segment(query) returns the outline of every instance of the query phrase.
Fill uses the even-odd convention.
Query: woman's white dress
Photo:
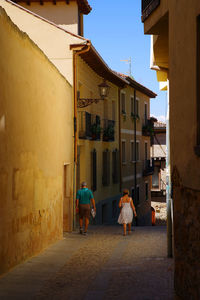
[[[122,206],[120,214],[118,219],[118,223],[121,224],[125,224],[123,223],[127,224],[132,223],[133,217],[133,212],[131,206],[131,201],[127,202],[123,203],[122,201]]]

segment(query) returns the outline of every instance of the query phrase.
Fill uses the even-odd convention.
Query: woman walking
[[[126,234],[126,226],[128,223],[128,234],[132,233],[131,232],[131,225],[133,218],[133,211],[136,218],[136,216],[137,216],[134,204],[133,205],[133,201],[131,197],[129,197],[129,190],[127,189],[126,188],[123,192],[123,197],[120,199],[119,206],[121,210],[118,220],[118,224],[123,224],[124,237]]]

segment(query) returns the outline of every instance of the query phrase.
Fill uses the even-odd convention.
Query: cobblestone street
[[[168,300],[173,299],[173,260],[167,258],[166,226],[144,227],[136,227],[130,236],[122,236],[122,227],[118,226],[90,226],[88,236],[82,236],[75,232],[69,234],[65,234],[63,239],[50,247],[41,254],[20,265],[0,279],[0,299],[60,299],[81,299],[85,300],[100,299],[112,299],[159,300]]]

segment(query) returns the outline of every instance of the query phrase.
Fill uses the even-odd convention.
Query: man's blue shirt
[[[79,199],[79,204],[90,204],[90,201],[93,197],[94,199],[92,191],[87,188],[83,188],[79,190],[78,191],[76,197],[76,199]]]

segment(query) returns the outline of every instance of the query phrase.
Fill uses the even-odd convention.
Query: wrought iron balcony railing
[[[104,119],[103,135],[103,140],[106,141],[114,141],[115,137],[115,121],[111,120]]]
[[[143,136],[152,136],[154,131],[154,123],[152,119],[150,119],[144,118],[143,122],[142,131]]]
[[[148,159],[144,160],[144,163],[143,176],[148,176],[153,174],[154,170],[154,161],[152,160],[146,160]]]
[[[79,138],[86,139],[96,140],[100,140],[101,136],[101,129],[100,118],[98,115],[94,115],[84,111],[80,111],[82,112],[79,112]]]
[[[159,6],[160,2],[160,0],[142,0],[142,22],[144,22],[155,9]]]

